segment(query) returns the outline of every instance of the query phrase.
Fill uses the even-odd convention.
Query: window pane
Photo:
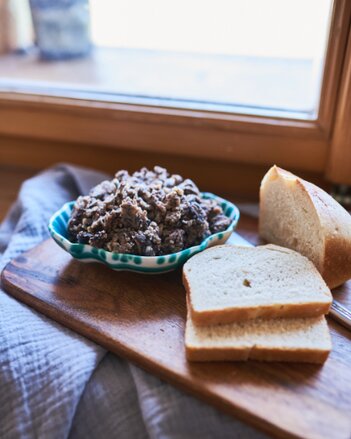
[[[136,102],[140,101],[178,107],[218,109],[224,111],[264,114],[271,112],[284,116],[313,118],[317,114],[332,0],[127,0],[90,0],[92,39],[96,47],[90,59],[35,65],[36,57],[28,58],[23,63],[24,69],[16,69],[7,62],[6,67],[0,63],[0,75],[12,81],[24,79],[28,85],[36,87],[45,85],[47,93],[55,89],[58,94],[79,95],[107,100]]]

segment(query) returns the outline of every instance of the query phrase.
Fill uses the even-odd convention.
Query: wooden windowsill
[[[0,101],[0,135],[72,143],[76,143],[118,148],[125,148],[136,151],[176,154],[186,157],[197,157],[258,165],[268,165],[275,163],[285,167],[315,172],[323,172],[327,158],[328,143],[325,134],[317,123],[309,121],[282,121],[276,118],[264,118],[203,112],[106,103],[50,97],[12,94],[2,94]]]
[[[56,164],[64,162],[96,169],[112,175],[118,170],[126,169],[132,172],[145,166],[150,168],[156,165],[164,166],[172,173],[178,173],[187,178],[193,179],[203,191],[213,192],[225,196],[233,196],[243,198],[248,200],[257,201],[260,182],[270,165],[262,165],[246,164],[198,157],[194,160],[185,160],[183,156],[178,154],[158,153],[147,151],[133,151],[128,148],[113,148],[100,145],[93,145],[11,137],[0,137],[0,163],[1,169],[7,169],[7,174],[12,173],[16,174],[17,170],[25,175],[33,173]],[[326,184],[322,173],[305,171],[300,169],[288,168],[300,176],[325,188]],[[6,196],[6,180],[4,176],[4,193]]]

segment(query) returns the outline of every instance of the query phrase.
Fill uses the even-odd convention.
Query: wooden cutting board
[[[246,363],[188,363],[185,358],[183,337],[186,312],[185,295],[181,282],[180,272],[158,275],[146,275],[123,272],[115,272],[100,264],[85,264],[74,260],[50,239],[9,263],[2,274],[3,287],[10,294],[46,315],[103,346],[107,349],[126,358],[157,376],[225,411],[275,436],[286,438],[306,438],[351,439],[351,333],[333,321],[329,321],[333,343],[333,350],[325,365],[267,363],[250,361]],[[240,222],[239,232],[253,243],[257,243],[256,220],[243,215]],[[341,302],[351,308],[351,283],[335,293]]]

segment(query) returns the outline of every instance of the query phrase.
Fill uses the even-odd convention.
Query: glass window
[[[229,112],[285,116],[299,118],[313,118],[317,115],[332,0],[157,0],[90,0],[91,32],[94,49],[87,58],[67,61],[46,62],[38,61],[37,54],[3,56],[0,60],[0,87],[15,90],[25,89],[34,92],[119,102],[143,103],[174,107],[215,110]]]

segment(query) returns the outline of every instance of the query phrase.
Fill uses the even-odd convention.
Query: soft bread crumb
[[[269,242],[293,249],[309,258],[315,265],[330,288],[334,288],[351,278],[351,216],[336,200],[320,188],[274,165],[266,174],[261,182],[260,197],[259,233],[262,238]]]
[[[189,294],[190,309],[192,317],[197,324],[220,323],[228,323],[240,320],[246,320],[262,316],[270,317],[289,316],[315,316],[328,312],[331,302],[331,292],[312,263],[306,258],[291,250],[272,245],[255,247],[225,246],[218,246],[200,253],[189,260],[183,267],[184,284]]]
[[[292,319],[273,319],[267,320],[259,319],[225,325],[198,326],[194,323],[189,314],[186,326],[185,342],[188,360],[201,361],[207,361],[246,360],[250,358],[271,361],[291,361],[314,362],[319,363],[325,361],[331,349],[331,341],[325,317]]]

